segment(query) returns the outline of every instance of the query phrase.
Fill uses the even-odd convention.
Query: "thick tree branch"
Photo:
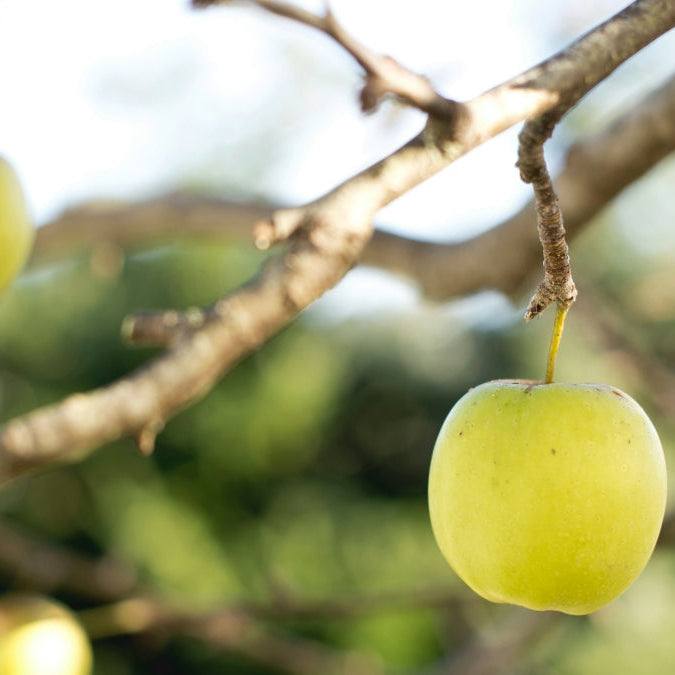
[[[558,306],[557,332],[553,338],[559,340],[565,315],[578,293],[572,277],[562,213],[559,201],[549,174],[544,155],[543,147],[561,118],[578,100],[576,93],[570,92],[569,97],[562,97],[559,104],[538,117],[527,120],[519,137],[518,164],[523,181],[533,184],[535,199],[537,227],[543,251],[545,275],[529,304],[525,317],[526,322],[538,315],[554,301]],[[546,381],[552,380],[557,344],[552,342]]]
[[[480,144],[519,121],[535,117],[560,105],[569,106],[622,63],[675,24],[675,4],[667,0],[639,0],[582,38],[567,49],[525,73],[461,105],[462,114],[450,120],[431,119],[422,132],[398,150],[307,206],[279,211],[256,232],[270,244],[297,233],[285,255],[270,262],[259,276],[237,291],[226,296],[204,312],[204,322],[196,327],[178,322],[175,330],[165,336],[169,349],[141,369],[107,387],[72,397],[9,422],[0,432],[0,480],[7,480],[38,466],[80,456],[101,444],[126,436],[143,437],[145,447],[157,429],[183,407],[201,398],[224,372],[288,324],[304,308],[339,281],[358,260],[372,233],[372,218],[378,210]]]
[[[445,244],[414,240],[378,231],[364,254],[361,262],[394,272],[415,281],[428,297],[442,299],[460,296],[482,290],[495,289],[510,295],[521,292],[523,285],[541,261],[541,248],[532,231],[532,217],[535,205],[531,202],[506,221],[479,236],[465,242]],[[568,237],[575,237],[584,225],[626,187],[641,177],[660,161],[675,150],[675,76],[620,118],[606,130],[595,136],[578,142],[570,148],[563,169],[556,179],[557,191],[565,212],[565,225]]]

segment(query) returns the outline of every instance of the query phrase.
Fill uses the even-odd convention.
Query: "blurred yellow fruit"
[[[34,230],[20,183],[12,167],[7,161],[0,157],[0,292],[4,289],[20,272],[29,255],[34,237]]]
[[[65,607],[51,600],[38,596],[11,595],[0,600],[0,675],[90,675],[92,668],[92,652],[87,635],[72,613]]]
[[[494,380],[470,390],[451,410],[440,432],[432,458],[429,483],[429,502],[432,525],[439,547],[452,568],[475,592],[492,601],[511,603],[538,610],[556,610],[574,615],[595,611],[621,594],[643,570],[654,548],[664,514],[666,495],[666,473],[663,453],[657,433],[644,411],[633,399],[617,389],[601,384],[549,384]]]

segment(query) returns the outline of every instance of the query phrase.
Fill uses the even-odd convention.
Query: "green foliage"
[[[0,502],[6,516],[41,534],[86,553],[111,552],[137,567],[143,581],[166,598],[187,608],[219,607],[245,600],[273,603],[280,592],[301,603],[426,587],[430,584],[453,585],[429,531],[425,500],[426,453],[417,433],[422,428],[429,440],[445,404],[416,399],[390,365],[374,387],[363,373],[354,371],[355,358],[348,336],[332,337],[319,326],[302,323],[287,330],[259,353],[250,356],[198,404],[175,417],[159,437],[155,456],[144,459],[127,440],[102,449],[81,463],[43,473],[5,489]],[[120,343],[117,329],[124,315],[139,308],[185,307],[206,303],[254,272],[260,257],[231,246],[172,247],[130,255],[118,278],[98,277],[86,258],[34,273],[2,300],[0,328],[0,366],[5,418],[54,400],[70,390],[101,386],[151,357],[146,350],[130,350]],[[373,616],[329,623],[319,630],[324,639],[338,647],[374,650],[395,664],[415,666],[436,656],[435,617],[428,612],[394,610]],[[420,448],[412,475],[386,471],[392,459],[404,457],[411,443]],[[123,673],[135,663],[104,643],[104,670]],[[173,659],[189,673],[195,648],[178,644]],[[409,495],[401,501],[392,495],[398,488]],[[421,395],[425,387],[419,381],[413,389]],[[386,427],[397,420],[393,435]],[[379,433],[383,443],[370,443]],[[31,324],[30,336],[20,327]],[[396,434],[409,426],[402,440]]]
[[[85,554],[113,553],[137,567],[142,582],[184,608],[203,609],[249,602],[269,604],[355,603],[372,598],[375,609],[333,616],[269,618],[268,626],[339,649],[365,652],[386,669],[418,670],[432,663],[467,634],[490,625],[500,608],[478,605],[459,623],[453,613],[415,605],[414,597],[436,587],[440,595],[463,591],[433,542],[426,505],[426,480],[433,441],[449,408],[472,385],[498,377],[542,377],[550,326],[549,316],[525,326],[516,312],[511,323],[468,325],[459,315],[429,307],[413,313],[325,326],[309,315],[237,366],[202,401],[173,418],[159,437],[155,455],[143,458],[130,440],[111,444],[80,463],[48,471],[13,483],[0,493],[2,516],[37,534]],[[128,348],[118,339],[122,317],[135,310],[205,305],[255,272],[262,258],[250,249],[211,242],[201,245],[168,247],[128,255],[118,276],[100,275],[86,257],[32,272],[0,299],[0,413],[4,420],[75,391],[99,386],[125,374],[154,355],[150,350]],[[624,597],[586,622],[572,621],[522,657],[521,672],[590,673],[638,673],[641,662],[658,672],[673,658],[667,635],[675,623],[669,599],[675,592],[671,553],[662,553]],[[224,654],[195,641],[176,639],[158,644],[117,637],[95,642],[97,666],[102,675],[129,675],[162,671],[180,673],[268,673],[270,668],[242,655]],[[619,357],[575,307],[571,312],[558,363],[559,380],[605,380],[634,394],[651,414],[671,457],[673,422],[661,413],[644,373]],[[589,234],[575,271],[587,289],[615,289],[603,276],[621,275],[611,261],[629,257],[629,240],[604,234],[595,241]],[[667,314],[648,323],[626,325],[625,334],[639,345],[673,350],[662,340],[673,319]],[[91,605],[92,599],[68,595],[75,607]],[[593,256],[605,244],[613,247],[609,258]],[[626,299],[639,280],[625,281]],[[15,585],[12,575],[0,576],[6,588]],[[405,595],[412,601],[400,605],[390,599]],[[620,328],[626,318],[611,314]],[[642,306],[627,302],[629,312]]]

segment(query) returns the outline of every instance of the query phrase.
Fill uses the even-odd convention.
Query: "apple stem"
[[[546,372],[545,383],[552,383],[553,381],[556,359],[560,344],[565,319],[570,305],[558,304],[553,329],[549,350]]]
[[[564,110],[555,109],[539,117],[526,122],[519,136],[518,163],[522,180],[533,185],[535,199],[537,228],[543,251],[544,276],[529,304],[524,319],[528,321],[542,313],[547,307],[555,302],[559,305],[571,305],[577,297],[577,290],[572,278],[568,248],[566,240],[562,212],[545,160],[543,146],[552,133]]]

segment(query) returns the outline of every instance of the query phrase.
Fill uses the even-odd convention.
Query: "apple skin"
[[[64,606],[50,599],[40,596],[16,594],[6,596],[0,600],[0,675],[90,675],[92,671],[92,651],[87,635],[73,614]]]
[[[478,594],[493,602],[510,603],[537,610],[555,610],[575,615],[591,613],[616,598],[637,578],[651,556],[663,520],[666,498],[666,471],[663,451],[656,431],[642,408],[626,394],[605,384],[547,384],[524,381],[492,381],[470,390],[451,410],[440,431],[432,457],[429,482],[429,508],[434,535],[445,558],[461,579]]]
[[[18,275],[24,265],[30,252],[34,238],[34,230],[22,189],[17,176],[12,167],[4,158],[0,157],[0,292]]]

